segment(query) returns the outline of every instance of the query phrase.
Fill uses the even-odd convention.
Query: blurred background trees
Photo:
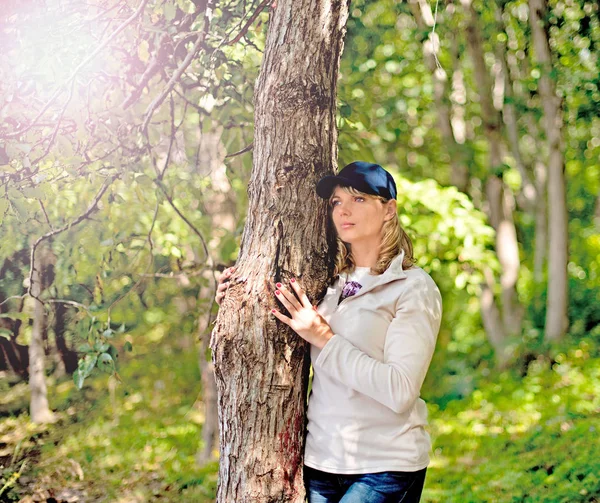
[[[48,383],[48,406],[39,421],[86,420],[67,413],[76,397],[93,391],[94,375],[109,375],[110,424],[128,413],[131,380],[120,383],[128,368],[155,377],[149,392],[158,410],[170,383],[164,373],[185,360],[199,367],[181,373],[211,386],[207,337],[216,311],[212,301],[216,273],[236,260],[244,224],[253,144],[253,93],[273,3],[256,1],[124,0],[49,2],[8,0],[0,6],[0,363],[3,415],[35,420],[33,403],[30,416],[20,414]],[[568,421],[598,413],[600,386],[592,368],[600,346],[600,118],[599,7],[594,1],[480,1],[440,2],[381,0],[366,2],[352,2],[338,88],[339,165],[358,159],[380,163],[396,175],[401,219],[414,240],[419,264],[430,272],[444,293],[444,323],[424,396],[442,418],[455,407],[484,411],[492,402],[498,407],[481,417],[515,436],[512,424],[528,424],[518,410],[545,409],[559,432],[580,431]],[[0,487],[21,469],[25,456],[4,439]],[[198,411],[197,435],[201,435],[205,408],[199,384],[186,391],[193,396],[181,421]],[[192,449],[202,464],[213,457],[214,429],[207,428],[208,435]],[[513,376],[496,391],[486,379],[497,375]],[[66,374],[81,391],[60,392]],[[19,486],[14,482],[3,491],[16,500]],[[511,406],[518,418],[497,412]],[[169,348],[163,359],[152,348]],[[463,493],[454,501],[470,501]]]

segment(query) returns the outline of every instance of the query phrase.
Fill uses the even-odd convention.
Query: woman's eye
[[[364,198],[359,196],[358,196],[354,198],[356,199],[354,200],[359,200],[364,201]]]

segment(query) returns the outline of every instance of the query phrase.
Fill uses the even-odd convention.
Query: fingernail
[[[276,283],[276,286],[279,288],[281,288],[282,284],[280,283]]]
[[[275,313],[276,311],[277,310],[273,309],[272,308],[271,313]]]
[[[278,290],[276,290],[275,293],[276,295],[280,295],[280,291]]]
[[[295,279],[293,278],[290,280],[293,284],[295,281]]]

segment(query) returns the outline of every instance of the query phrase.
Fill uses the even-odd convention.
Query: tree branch
[[[245,153],[253,149],[254,144],[252,143],[239,151],[225,156],[225,159],[234,157]]]
[[[248,21],[233,40],[225,43],[225,45],[233,45],[241,40],[247,32],[258,16],[264,9],[271,0],[264,0],[258,7]]]
[[[204,26],[202,32],[200,32],[192,48],[175,72],[161,93],[151,102],[146,111],[144,120],[141,127],[142,131],[145,131],[154,113],[160,106],[166,97],[171,91],[180,78],[183,73],[190,64],[203,44],[206,38],[212,16],[212,8],[207,6],[204,16]]]
[[[115,175],[109,179],[107,179],[103,185],[86,211],[81,215],[71,222],[58,229],[56,229],[39,237],[32,246],[30,258],[30,267],[29,284],[27,294],[32,297],[39,299],[32,294],[33,280],[33,274],[35,266],[35,252],[40,243],[75,226],[88,217],[97,207],[100,200],[108,188],[119,176]]]
[[[154,181],[164,195],[167,200],[171,206],[174,210],[180,217],[200,239],[203,246],[206,259],[212,263],[207,244],[203,236],[200,232],[185,216],[177,207],[171,197],[168,193],[161,180],[155,179]]]

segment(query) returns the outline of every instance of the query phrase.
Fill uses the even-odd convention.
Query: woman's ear
[[[386,214],[384,218],[385,222],[391,219],[397,211],[397,204],[396,200],[393,199],[386,202]]]

